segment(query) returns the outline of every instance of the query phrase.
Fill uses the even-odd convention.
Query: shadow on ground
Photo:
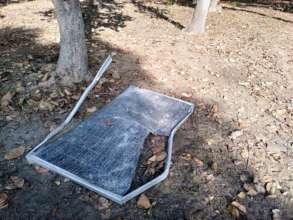
[[[96,30],[102,31],[105,28],[109,28],[113,30],[117,31],[121,28],[125,27],[127,21],[131,21],[132,17],[122,14],[121,10],[124,6],[125,3],[119,3],[113,0],[100,1],[90,0],[85,0],[81,5],[86,28],[86,33],[89,39],[91,36],[93,31]]]
[[[252,7],[269,8],[286,12],[293,12],[293,3],[292,1],[282,0],[242,0],[225,0],[222,2],[229,2],[235,4],[240,7],[245,7],[249,6]]]
[[[166,15],[166,10],[164,10],[150,6],[145,5],[142,1],[141,1],[132,0],[131,2],[138,8],[139,12],[144,13],[148,15],[152,18],[157,18],[162,19],[168,22],[173,25],[177,28],[181,30],[185,28],[182,24],[173,20]]]
[[[250,10],[252,9],[246,9],[245,6],[240,7],[236,7],[224,6],[223,8],[227,10],[238,11],[250,13],[262,16],[262,17],[266,17],[277,20],[282,22],[289,23],[293,23],[293,21],[291,20],[285,19],[280,17],[274,16],[269,15],[261,12]],[[256,7],[258,6],[254,6],[252,7]]]

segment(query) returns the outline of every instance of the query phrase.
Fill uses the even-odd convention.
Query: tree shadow
[[[161,10],[161,9],[150,6],[145,5],[142,1],[131,0],[132,3],[137,7],[139,12],[144,13],[148,15],[152,18],[156,18],[164,20],[175,26],[177,28],[181,30],[185,28],[182,24],[173,20],[167,16],[164,14],[166,14],[166,10]]]
[[[293,2],[291,1],[282,0],[278,1],[270,0],[225,0],[222,2],[229,2],[236,5],[238,7],[246,7],[248,6],[253,7],[268,8],[285,12],[293,12]]]
[[[288,20],[283,18],[269,15],[264,13],[251,10],[247,9],[243,8],[245,7],[240,8],[236,7],[238,8],[227,6],[223,6],[223,8],[227,10],[238,11],[246,12],[256,14],[261,16],[266,17],[280,21],[288,23],[293,23],[293,21],[292,20]],[[258,7],[254,5],[253,5],[253,7]]]
[[[137,208],[136,198],[121,206],[112,203],[110,207],[110,214],[107,218],[138,219],[231,219],[226,207],[236,199],[237,193],[244,190],[240,178],[241,173],[249,173],[252,177],[256,172],[247,161],[237,156],[239,152],[234,150],[238,143],[227,138],[229,134],[239,128],[223,119],[219,120],[214,107],[215,102],[194,95],[187,99],[196,105],[195,111],[190,119],[184,124],[175,137],[172,169],[168,178],[160,184],[145,192],[153,203],[153,208],[147,212]],[[1,110],[1,115],[7,116],[14,112],[18,112],[18,116],[1,127],[0,138],[0,173],[0,191],[4,191],[9,195],[10,201],[8,208],[1,210],[0,217],[4,219],[37,219],[99,219],[101,215],[107,215],[106,211],[99,208],[99,195],[50,172],[41,174],[36,172],[26,161],[24,156],[12,162],[3,160],[3,155],[8,149],[18,145],[35,146],[49,131],[48,123],[60,124],[76,101],[69,95],[64,96],[53,100],[62,107],[51,111],[39,109],[29,105],[26,109],[10,109],[6,111]],[[13,28],[0,29],[1,44],[0,69],[2,81],[3,72],[7,75],[5,81],[1,82],[1,96],[7,92],[13,90],[17,82],[22,81],[23,85],[28,92],[28,97],[32,99],[32,93],[29,89],[33,80],[33,84],[38,85],[48,71],[42,68],[44,65],[57,63],[58,45],[41,45],[37,41],[40,31],[37,29]],[[187,100],[182,96],[180,90],[186,89],[181,87],[174,93],[161,86],[141,67],[140,62],[142,58],[122,48],[115,47],[94,35],[89,42],[89,54],[90,70],[94,73],[107,53],[115,52],[113,63],[93,93],[102,94],[98,100],[91,94],[80,111],[84,112],[89,107],[95,106],[99,109],[114,98],[130,85],[153,89],[164,94]],[[260,194],[252,198],[248,196],[240,202],[248,208],[247,219],[269,219],[271,215],[271,209],[279,208],[281,203],[278,198],[268,199],[265,194]],[[25,178],[25,185],[23,189],[9,190],[4,189],[8,179],[12,175]],[[51,96],[53,88],[49,88],[42,95],[47,98]],[[79,95],[84,88],[77,90],[71,90],[75,95]],[[13,98],[16,102],[24,94],[20,93]],[[76,119],[81,120],[86,114],[79,113]],[[72,87],[85,87],[79,84]],[[63,105],[64,100],[71,100]],[[218,168],[213,165],[216,161]]]
[[[92,31],[101,31],[105,28],[109,28],[116,31],[119,31],[119,29],[125,27],[127,21],[131,21],[132,19],[131,17],[123,14],[122,9],[125,3],[119,3],[113,0],[100,1],[94,0],[87,0],[81,3],[81,5],[84,19],[85,23],[87,37],[91,39]]]

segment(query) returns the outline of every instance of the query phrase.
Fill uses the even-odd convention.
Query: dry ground
[[[51,89],[42,86],[55,66],[58,54],[58,26],[52,10],[52,3],[47,0],[38,0],[0,7],[0,63],[1,97],[10,92],[12,98],[2,105],[0,117],[0,190],[9,196],[8,207],[0,210],[1,219],[216,219],[231,219],[239,214],[241,219],[272,219],[272,210],[279,209],[283,219],[293,219],[293,32],[293,14],[253,7],[239,8],[227,3],[222,13],[209,14],[207,34],[196,36],[185,33],[180,29],[188,24],[193,9],[181,6],[146,5],[126,0],[104,2],[97,18],[87,21],[93,25],[89,42],[90,66],[93,73],[102,59],[108,52],[115,52],[114,63],[94,91],[100,95],[99,100],[92,95],[76,121],[85,116],[86,109],[98,108],[113,98],[129,85],[133,84],[191,101],[197,106],[192,118],[178,131],[175,140],[172,169],[167,180],[145,193],[152,203],[152,209],[146,210],[137,208],[136,198],[122,206],[109,202],[69,181],[49,172],[41,173],[28,164],[23,156],[15,160],[5,161],[4,154],[14,147],[25,146],[27,151],[36,144],[55,126],[60,123],[82,90],[83,85],[76,85],[70,88]],[[12,175],[25,179],[24,185],[17,189],[6,189]],[[246,214],[230,206],[234,200],[246,207]]]

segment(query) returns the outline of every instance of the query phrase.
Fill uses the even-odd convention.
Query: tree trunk
[[[220,0],[211,0],[210,6],[209,8],[209,12],[221,12],[222,10],[222,8],[220,4]]]
[[[193,14],[190,25],[187,27],[186,31],[198,34],[200,33],[204,33],[205,31],[205,27],[207,16],[209,11],[210,1],[212,0],[198,0],[195,8]]]
[[[86,42],[85,40],[84,25],[79,0],[53,0],[53,2],[56,12],[60,33],[60,50],[56,72],[62,77],[62,82],[69,84],[73,82],[79,82],[87,78],[88,70],[88,62]]]

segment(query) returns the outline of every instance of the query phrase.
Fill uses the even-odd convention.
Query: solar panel
[[[47,168],[74,181],[119,203],[123,203],[147,189],[163,179],[167,176],[171,158],[171,150],[174,133],[184,120],[190,115],[193,110],[193,104],[157,93],[152,91],[131,86],[110,103],[101,109],[97,111],[73,128],[60,136],[32,150],[27,156],[29,162],[38,164]],[[145,140],[150,133],[167,136],[169,135],[168,154],[165,173],[131,193],[129,190],[134,177],[141,150]]]

